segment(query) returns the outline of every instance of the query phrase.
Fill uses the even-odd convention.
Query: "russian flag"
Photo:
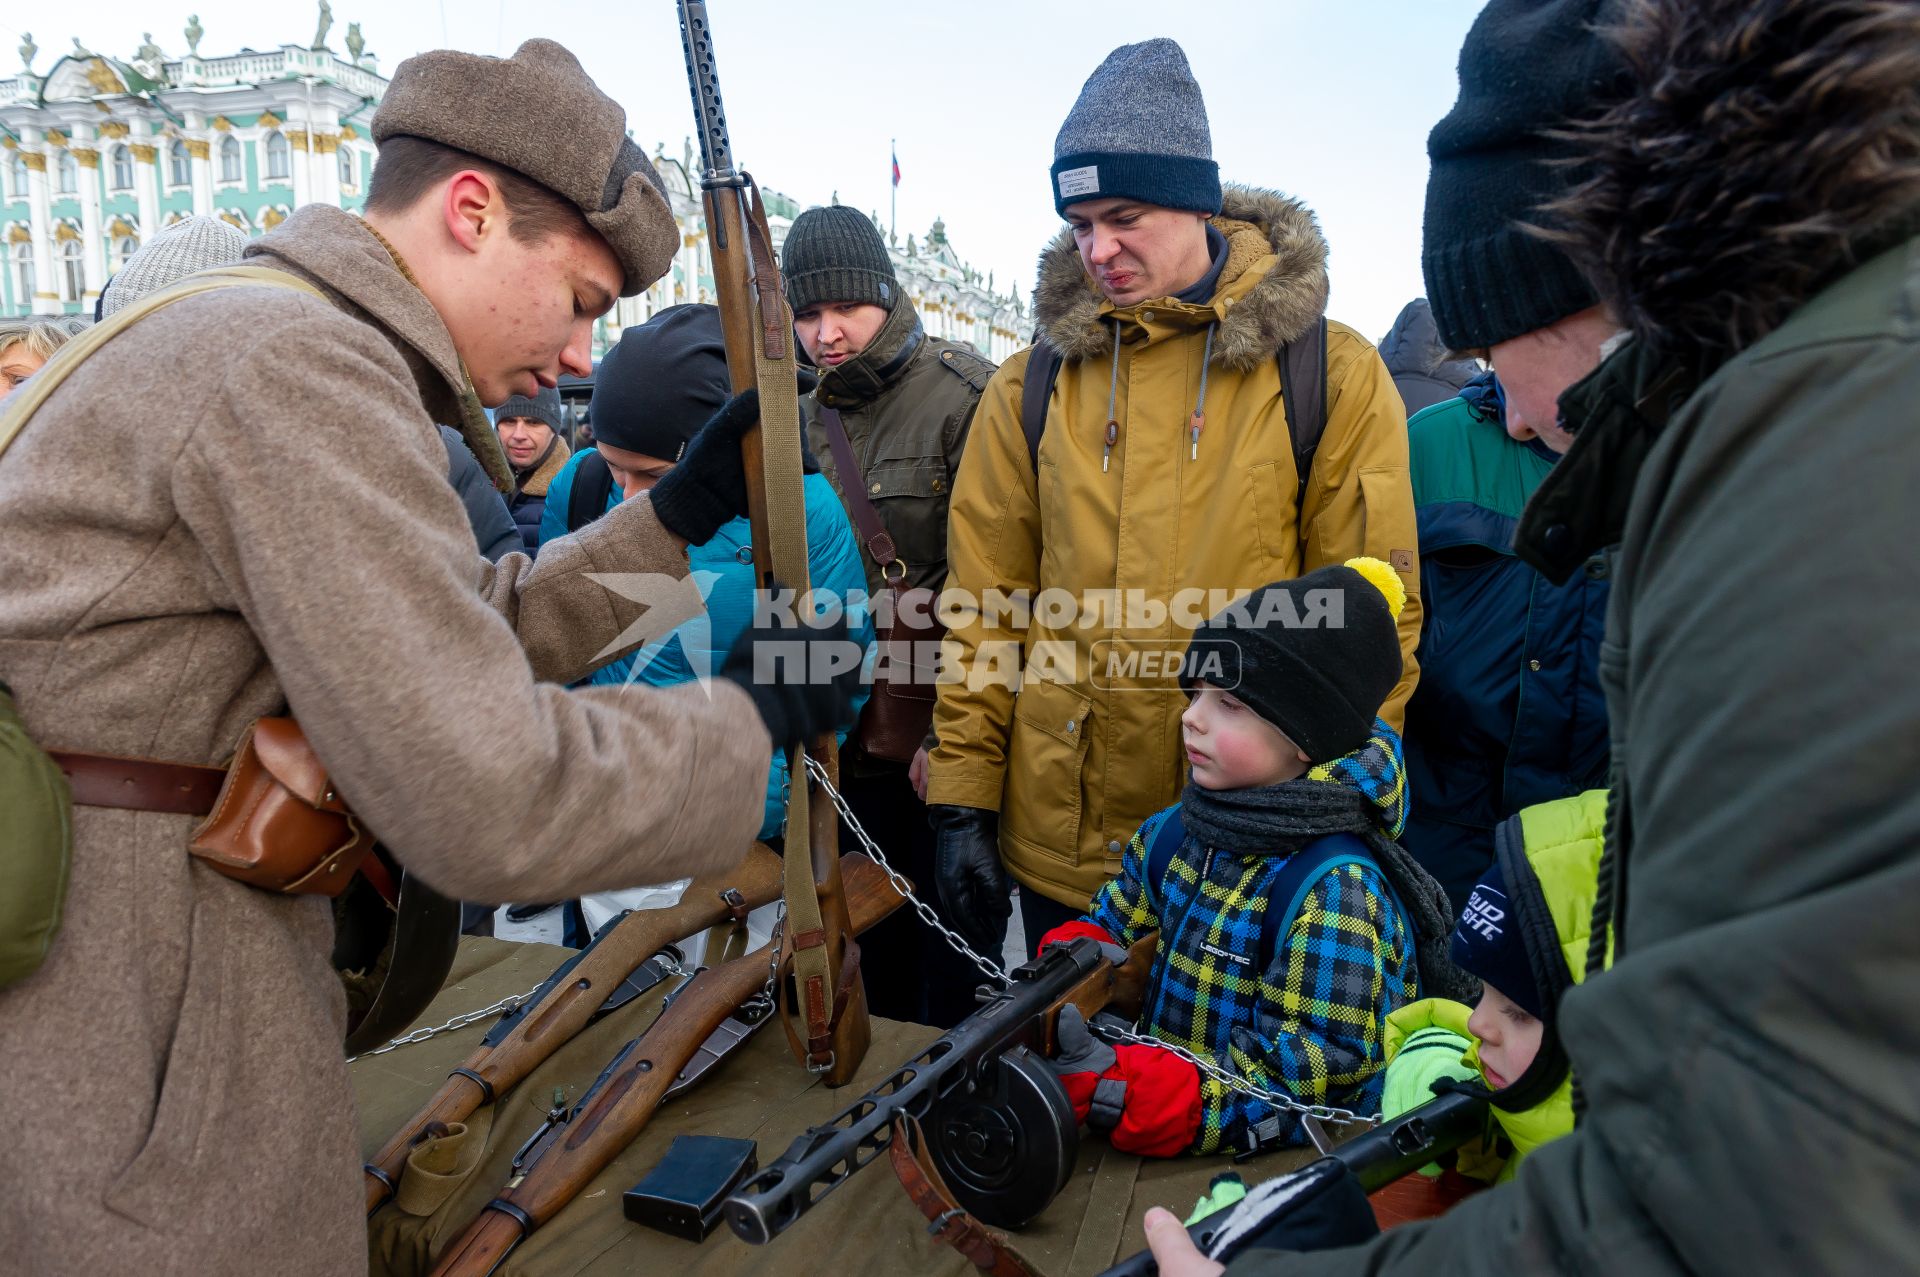
[[[897,157],[897,147],[892,152],[892,183],[895,188],[900,184],[901,178],[901,172]]]

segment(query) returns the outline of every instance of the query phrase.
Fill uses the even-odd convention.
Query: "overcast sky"
[[[969,2],[709,0],[721,84],[737,155],[761,182],[808,204],[840,200],[888,216],[889,138],[899,139],[898,232],[921,238],[938,215],[961,256],[1029,296],[1037,251],[1058,228],[1047,178],[1054,136],[1086,77],[1115,45],[1167,35],[1183,44],[1205,96],[1222,177],[1298,195],[1316,210],[1332,248],[1330,313],[1377,341],[1405,301],[1422,293],[1419,254],[1427,130],[1453,104],[1458,49],[1480,0],[1233,0],[1201,6],[1188,0],[973,0]],[[347,22],[356,20],[386,74],[408,53],[443,46],[503,55],[531,36],[553,37],[573,49],[600,85],[625,106],[636,139],[676,156],[693,127],[674,0],[401,0],[379,5],[337,0],[329,45],[343,52]],[[147,30],[170,55],[184,53],[187,12],[198,11],[203,57],[312,41],[318,6],[235,0],[190,0],[195,10],[142,0],[91,0],[70,10],[15,4],[0,12],[3,66],[14,67],[21,24],[30,22],[43,74],[77,35],[89,48],[129,58]]]

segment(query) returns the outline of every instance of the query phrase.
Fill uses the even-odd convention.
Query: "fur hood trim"
[[[1756,343],[1834,278],[1912,233],[1920,200],[1920,5],[1912,0],[1622,0],[1615,24],[1604,33],[1623,53],[1632,72],[1626,98],[1565,134],[1594,161],[1591,176],[1545,210],[1565,230],[1541,233],[1567,247],[1585,268],[1620,321],[1659,351],[1713,365]]]
[[[1328,294],[1327,247],[1313,214],[1302,202],[1273,191],[1229,184],[1224,187],[1222,211],[1212,221],[1227,239],[1228,259],[1219,278],[1222,292],[1252,269],[1265,272],[1245,295],[1220,309],[1213,363],[1243,373],[1273,360],[1283,345],[1305,333],[1324,311]],[[1070,361],[1104,357],[1112,351],[1112,328],[1105,318],[1114,308],[1085,275],[1070,229],[1063,230],[1041,254],[1034,297],[1036,317],[1043,335]]]
[[[557,476],[571,456],[570,450],[564,439],[556,434],[541,457],[522,481],[515,484],[514,496],[546,497],[552,480]]]

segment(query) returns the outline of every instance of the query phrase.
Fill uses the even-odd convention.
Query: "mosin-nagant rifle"
[[[667,966],[651,960],[667,946],[730,918],[743,920],[747,912],[780,897],[781,861],[767,846],[755,842],[738,868],[697,878],[672,908],[631,911],[605,925],[591,943],[558,967],[527,1001],[501,1018],[473,1052],[414,1116],[402,1125],[364,1168],[367,1211],[371,1214],[392,1197],[409,1155],[432,1123],[458,1124],[517,1084],[592,1021],[619,1007],[666,978]]]
[[[772,944],[698,974],[674,994],[652,1025],[618,1052],[575,1106],[558,1114],[521,1149],[508,1185],[443,1253],[433,1271],[435,1277],[482,1277],[493,1272],[526,1235],[551,1220],[642,1131],[663,1101],[696,1081],[766,1018],[742,1022],[737,1013],[776,982]],[[857,852],[845,857],[842,871],[851,926],[862,932],[890,914],[903,900],[882,871]]]
[[[763,202],[750,176],[735,165],[718,83],[710,24],[703,0],[676,0],[703,163],[704,216],[730,377],[735,393],[757,387],[761,422],[743,441],[756,581],[761,590],[793,589],[800,608],[810,608],[802,441],[792,315],[775,261]],[[799,1060],[829,1086],[845,1085],[860,1067],[870,1040],[868,1014],[839,873],[837,815],[793,750],[789,754],[790,793],[787,834],[783,956],[793,973],[793,994],[801,1016],[798,1034],[786,1012],[787,982],[781,981],[782,1023]],[[807,744],[806,751],[824,770],[828,783],[838,784],[837,747],[831,732]]]
[[[1036,959],[1009,973],[1009,983],[974,1013],[830,1121],[799,1136],[781,1157],[749,1180],[724,1203],[726,1219],[737,1236],[760,1245],[773,1239],[815,1203],[889,1148],[908,1124],[917,1125],[933,1165],[959,1207],[990,1225],[1015,1228],[1038,1215],[1068,1181],[1078,1150],[1078,1124],[1063,1086],[1044,1057],[1054,1054],[1058,1014],[1070,1002],[1088,1017],[1109,1006],[1129,1016],[1137,1012],[1153,961],[1158,933],[1149,933],[1134,943],[1124,964],[1116,967],[1090,937],[1048,946]]]

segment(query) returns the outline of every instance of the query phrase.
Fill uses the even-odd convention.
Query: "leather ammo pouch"
[[[937,650],[947,628],[936,619],[937,592],[926,588],[901,588],[907,570],[866,491],[866,485],[837,410],[822,405],[816,412],[825,429],[846,496],[846,503],[862,543],[878,565],[890,596],[891,616],[878,635],[878,659],[870,696],[853,735],[853,742],[866,756],[894,762],[909,763],[926,740],[937,696]]]
[[[284,894],[339,895],[375,843],[340,798],[297,724],[291,718],[260,718],[242,736],[213,810],[195,831],[188,847],[192,854],[227,877],[261,889]]]

